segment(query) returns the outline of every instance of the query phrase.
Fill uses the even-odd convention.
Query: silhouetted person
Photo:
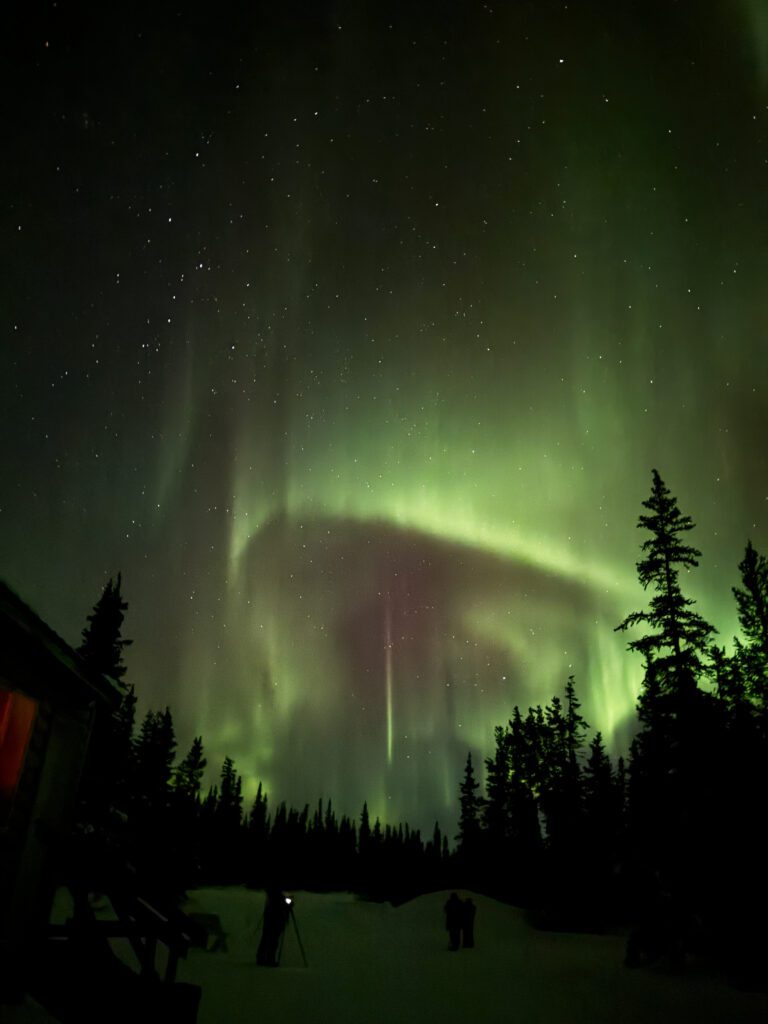
[[[471,898],[467,898],[463,903],[461,909],[461,928],[462,944],[464,948],[474,948],[474,924],[476,912],[476,906]]]
[[[289,916],[289,904],[284,894],[276,886],[266,890],[266,901],[263,917],[262,934],[257,953],[257,964],[263,966],[278,967],[277,954],[278,946]]]
[[[454,951],[459,949],[461,936],[463,917],[463,904],[455,892],[452,892],[444,907],[445,919],[445,925],[449,935],[449,950]]]

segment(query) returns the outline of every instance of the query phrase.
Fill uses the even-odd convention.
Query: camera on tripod
[[[259,923],[261,927],[261,938],[257,955],[257,964],[264,966],[278,967],[280,963],[284,947],[286,930],[292,924],[304,967],[308,966],[306,955],[293,908],[293,897],[287,896],[276,887],[267,890],[265,908]]]

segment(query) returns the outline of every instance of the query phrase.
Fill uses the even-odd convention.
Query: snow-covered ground
[[[187,911],[218,914],[227,937],[227,951],[192,950],[179,969],[179,979],[203,985],[199,1024],[347,1024],[408,1024],[433,1020],[441,1024],[519,1024],[718,1024],[764,1024],[768,1018],[768,996],[741,992],[691,969],[679,975],[622,967],[624,943],[620,937],[537,932],[526,924],[521,911],[482,896],[473,896],[477,904],[476,949],[448,952],[442,911],[448,892],[428,894],[398,908],[360,901],[348,894],[295,893],[295,917],[310,965],[304,969],[293,925],[289,922],[280,968],[272,969],[255,966],[264,893],[235,888],[211,888],[192,891]]]

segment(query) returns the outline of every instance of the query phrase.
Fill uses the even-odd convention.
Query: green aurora
[[[515,704],[546,702],[573,672],[589,720],[621,752],[630,734],[641,668],[613,627],[644,600],[633,571],[642,537],[634,528],[655,465],[694,521],[703,564],[685,585],[727,645],[737,626],[731,588],[747,537],[766,548],[766,225],[768,221],[768,28],[762,3],[704,3],[697,15],[663,5],[596,4],[590,13],[543,1],[498,6],[449,3],[439,17],[398,4],[375,10],[348,3],[243,15],[238,32],[199,13],[122,36],[106,58],[92,48],[111,28],[107,13],[83,35],[65,22],[44,26],[52,45],[39,53],[35,28],[15,59],[23,96],[15,126],[19,163],[4,191],[11,198],[4,293],[9,336],[0,356],[5,414],[0,552],[3,575],[71,643],[108,576],[123,570],[129,674],[144,707],[171,704],[182,749],[200,732],[212,766],[231,754],[251,793],[262,779],[272,798],[302,803],[324,796],[351,814],[367,799],[373,814],[422,826],[452,821],[465,752],[483,757]],[[88,74],[73,69],[88,50]]]

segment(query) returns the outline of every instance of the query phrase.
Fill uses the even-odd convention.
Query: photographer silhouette
[[[291,904],[287,897],[276,887],[272,887],[266,890],[266,899],[264,911],[262,917],[262,932],[257,954],[257,965],[275,967],[279,965],[278,949],[288,918]]]
[[[289,917],[293,925],[304,966],[308,966],[306,956],[293,909],[293,900],[276,887],[267,890],[265,908],[262,917],[263,924],[261,940],[257,952],[257,965],[278,967],[281,959],[286,927]]]

